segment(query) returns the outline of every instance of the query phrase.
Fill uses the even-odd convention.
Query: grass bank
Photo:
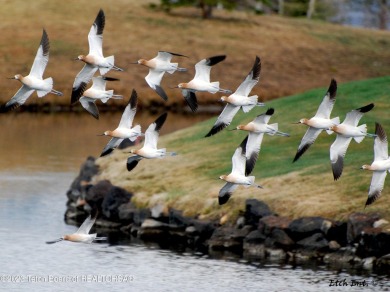
[[[203,217],[216,218],[226,215],[232,218],[236,216],[247,198],[257,198],[265,201],[280,215],[295,217],[315,215],[338,219],[343,219],[352,212],[363,211],[371,179],[371,173],[359,169],[361,165],[371,163],[373,159],[373,138],[366,138],[359,145],[352,140],[346,155],[343,175],[337,182],[333,181],[329,156],[329,148],[335,139],[335,135],[327,135],[324,131],[318,138],[313,146],[296,163],[292,163],[298,145],[306,130],[306,126],[290,124],[304,117],[310,118],[314,115],[326,91],[330,80],[326,80],[323,87],[300,94],[269,101],[266,108],[256,108],[247,114],[239,113],[235,118],[229,128],[250,121],[257,115],[266,111],[267,107],[275,107],[275,113],[269,123],[279,123],[279,130],[292,134],[290,138],[265,135],[257,164],[253,173],[256,177],[256,182],[262,185],[265,189],[256,189],[239,187],[225,206],[218,206],[218,192],[224,183],[218,179],[219,175],[230,173],[231,167],[231,157],[235,150],[247,133],[236,131],[229,132],[225,130],[215,136],[203,138],[218,117],[198,123],[191,127],[161,137],[158,147],[165,147],[170,151],[176,151],[180,155],[159,160],[142,160],[132,172],[126,171],[126,159],[128,154],[118,150],[111,155],[97,160],[102,172],[94,179],[108,179],[114,184],[135,192],[138,204],[152,206],[158,203],[184,210],[187,215],[199,215]],[[390,76],[357,82],[339,83],[336,103],[331,117],[339,116],[343,121],[347,112],[373,102],[375,106],[372,111],[364,115],[360,122],[367,124],[369,133],[373,133],[375,129],[375,121],[381,123],[390,136]],[[390,182],[388,177],[381,199],[366,208],[365,212],[378,212],[390,222]]]

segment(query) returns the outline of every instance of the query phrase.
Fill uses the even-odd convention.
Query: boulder
[[[253,230],[244,238],[244,242],[254,244],[259,244],[263,243],[266,239],[266,237],[263,233],[258,230]]]
[[[328,249],[329,247],[329,243],[325,237],[323,233],[316,233],[312,235],[297,242],[297,246],[302,248],[306,250],[311,250],[324,251]]]
[[[288,236],[286,232],[281,229],[274,228],[271,232],[265,241],[265,246],[268,247],[276,248],[289,249],[293,247],[294,245],[294,241]]]
[[[101,211],[101,206],[103,202],[104,198],[109,192],[110,190],[113,186],[109,180],[102,180],[91,186],[88,190],[85,196],[85,199],[88,204],[92,209],[97,209],[100,213]]]
[[[243,239],[248,235],[251,230],[248,228],[237,229],[232,227],[226,226],[222,226],[222,227],[215,229],[211,237],[208,241],[209,249],[214,250],[222,250],[241,251],[242,247]]]
[[[74,202],[83,195],[85,194],[85,188],[90,180],[91,182],[92,177],[98,173],[98,167],[95,163],[95,158],[91,156],[89,156],[85,162],[81,165],[80,171],[78,175],[74,180],[71,185],[69,190],[67,192],[67,196],[69,200]]]
[[[191,218],[183,216],[181,211],[171,208],[169,210],[169,224],[174,225],[178,226],[177,227],[185,229],[185,228],[191,224]]]
[[[374,223],[379,219],[379,215],[377,214],[357,213],[353,213],[349,215],[347,223],[347,240],[349,244],[353,243],[358,242],[360,236],[363,231],[368,228],[372,228]]]
[[[292,220],[286,217],[282,217],[271,215],[270,216],[266,216],[260,219],[259,223],[258,228],[263,234],[268,235],[276,228],[284,231],[288,229],[289,225],[292,221]]]
[[[134,218],[134,213],[135,213],[137,209],[131,201],[130,202],[123,204],[121,204],[118,208],[118,218],[120,222],[126,223],[128,224],[133,222]]]
[[[126,204],[129,203],[133,195],[133,194],[128,192],[124,189],[116,186],[111,186],[113,187],[109,188],[108,193],[104,196],[101,207],[102,208],[102,212],[105,217],[111,221],[119,221],[119,208],[122,204]]]
[[[293,220],[289,225],[287,231],[288,235],[295,241],[298,241],[311,236],[316,233],[321,233],[326,234],[332,225],[332,222],[321,217],[303,217]]]
[[[246,223],[246,225],[250,225],[258,227],[257,226],[260,218],[267,216],[275,214],[270,210],[269,206],[265,203],[256,199],[247,199],[245,205],[245,211],[244,215]]]
[[[141,226],[144,221],[148,218],[151,218],[151,211],[147,208],[139,208],[141,209],[136,209],[133,215],[133,221],[134,225],[139,226]]]
[[[356,253],[359,257],[363,258],[372,257],[376,257],[378,258],[390,253],[390,234],[381,231],[381,228],[365,228],[360,237],[357,248]]]
[[[344,246],[346,246],[348,242],[347,239],[347,222],[335,221],[329,229],[326,236],[327,240],[332,241],[336,241],[339,245]]]

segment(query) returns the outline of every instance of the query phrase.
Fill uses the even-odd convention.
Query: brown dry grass
[[[182,9],[174,10],[172,15],[150,9],[147,3],[159,1],[132,1],[118,0],[113,4],[103,0],[91,1],[58,1],[44,0],[30,1],[17,0],[13,1],[2,1],[0,47],[1,62],[0,73],[1,102],[8,100],[20,86],[17,82],[4,79],[19,73],[27,75],[36,52],[40,40],[42,27],[46,28],[51,42],[50,60],[44,76],[54,78],[56,89],[64,92],[65,96],[61,98],[50,96],[44,98],[49,101],[68,104],[74,76],[81,70],[82,64],[71,59],[88,51],[87,35],[99,8],[103,8],[106,14],[106,27],[104,33],[103,51],[105,55],[115,55],[117,65],[127,69],[124,73],[113,72],[109,75],[121,78],[120,82],[108,85],[124,96],[129,96],[132,88],[136,88],[140,95],[142,104],[147,105],[153,100],[160,102],[160,98],[147,87],[144,77],[147,73],[147,68],[128,64],[142,57],[153,58],[158,50],[166,50],[186,54],[191,58],[177,58],[181,66],[189,68],[188,73],[177,73],[162,80],[171,99],[168,104],[182,106],[183,100],[179,91],[167,88],[181,82],[190,80],[194,74],[193,65],[201,59],[218,54],[227,54],[227,59],[212,70],[212,80],[219,80],[222,87],[234,90],[248,72],[256,55],[261,56],[263,66],[260,86],[255,87],[254,92],[266,100],[299,92],[326,84],[331,77],[337,77],[339,82],[362,79],[390,74],[389,32],[348,28],[321,22],[270,16],[259,16],[243,12],[229,12],[217,11],[215,19],[205,21],[199,18],[195,9]],[[199,98],[202,103],[216,100],[218,96],[209,94],[200,94]],[[27,102],[37,102],[36,96]]]

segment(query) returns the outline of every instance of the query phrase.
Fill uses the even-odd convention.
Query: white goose
[[[89,234],[90,231],[96,220],[97,215],[93,218],[92,219],[90,214],[85,220],[79,228],[75,233],[69,235],[65,235],[55,240],[46,242],[47,244],[51,244],[64,240],[74,242],[87,243],[91,243],[94,241],[102,240],[106,240],[108,238],[104,237],[97,237],[97,233],[91,234]]]
[[[230,174],[226,175],[221,175],[219,178],[222,180],[226,181],[226,183],[221,189],[219,193],[218,198],[219,205],[225,204],[229,199],[238,186],[239,185],[243,185],[247,187],[252,186],[258,188],[262,188],[262,186],[255,184],[255,176],[245,176],[245,167],[246,161],[245,152],[247,139],[245,139],[235,151],[232,157],[232,170]]]
[[[165,72],[172,74],[176,71],[183,72],[187,71],[187,69],[178,67],[178,63],[171,63],[172,56],[187,57],[187,56],[175,53],[164,51],[159,51],[156,57],[150,60],[142,59],[138,60],[135,64],[143,65],[149,68],[149,72],[145,79],[149,86],[154,90],[155,90],[158,95],[166,101],[168,100],[168,96],[160,85],[163,76]]]
[[[137,137],[141,136],[141,126],[137,125],[132,128],[133,121],[136,113],[137,107],[137,100],[138,102],[137,94],[135,90],[133,90],[131,96],[127,105],[123,113],[120,121],[118,126],[115,130],[111,131],[109,130],[104,132],[101,136],[108,136],[112,137],[111,139],[104,148],[100,156],[101,157],[106,155],[110,153],[121,144],[124,139],[128,139],[133,142],[137,139]]]
[[[139,161],[143,158],[151,159],[158,158],[162,158],[168,155],[170,156],[174,156],[177,154],[174,152],[166,152],[165,148],[158,149],[157,145],[159,134],[161,128],[165,122],[167,117],[167,113],[164,113],[156,119],[154,123],[149,126],[145,133],[145,139],[143,147],[140,149],[133,149],[129,152],[136,155],[130,156],[127,160],[127,170],[130,171],[136,167]]]
[[[226,96],[221,97],[221,101],[225,102],[227,103],[225,107],[210,131],[205,137],[208,137],[218,133],[228,126],[240,108],[246,113],[250,111],[253,107],[258,106],[263,106],[266,104],[258,102],[258,95],[248,96],[253,88],[258,82],[260,77],[261,65],[260,58],[256,55],[255,61],[251,70],[247,76],[233,94]]]
[[[219,86],[219,82],[210,82],[210,77],[211,67],[217,64],[225,59],[227,57],[224,55],[220,55],[201,60],[195,66],[195,77],[190,81],[186,83],[182,83],[178,84],[177,88],[180,88],[185,99],[188,105],[193,112],[197,111],[198,106],[196,97],[195,92],[209,92],[215,94],[216,92],[231,93],[231,90],[221,89]]]
[[[43,80],[43,74],[47,65],[49,58],[49,51],[50,45],[48,36],[45,30],[43,29],[40,45],[38,49],[32,66],[29,75],[25,76],[18,74],[9,79],[13,79],[18,80],[22,83],[22,86],[10,100],[6,104],[1,106],[0,112],[6,112],[14,109],[24,104],[34,91],[36,91],[39,98],[40,98],[50,93],[52,93],[62,97],[62,93],[53,89],[53,79],[50,77]]]
[[[330,148],[330,157],[334,179],[337,180],[341,177],[343,169],[343,163],[347,150],[352,138],[358,143],[362,142],[366,136],[375,137],[375,135],[367,133],[367,128],[366,124],[361,125],[357,126],[364,113],[369,112],[374,106],[374,104],[370,104],[365,106],[351,111],[347,113],[345,120],[340,124],[331,126],[330,130],[334,131],[337,135],[336,139]]]
[[[294,158],[293,162],[297,161],[314,142],[319,135],[325,129],[329,135],[333,133],[329,128],[333,125],[336,125],[340,123],[339,117],[334,118],[330,120],[330,115],[334,105],[336,98],[337,89],[337,85],[336,81],[332,78],[329,88],[314,117],[310,119],[302,118],[297,124],[305,124],[309,127],[301,141],[296,154]]]
[[[92,26],[88,35],[89,49],[88,55],[80,55],[75,59],[86,63],[82,69],[78,74],[75,79],[73,86],[71,100],[72,105],[78,100],[82,93],[85,89],[85,87],[91,79],[97,70],[99,69],[101,75],[105,75],[108,71],[112,69],[118,71],[123,71],[123,69],[119,68],[114,65],[114,56],[104,57],[102,50],[103,36],[103,32],[105,24],[105,14],[101,8]]]
[[[376,123],[376,129],[375,131],[376,137],[374,141],[374,160],[371,165],[364,165],[360,168],[364,170],[369,170],[373,172],[371,183],[369,190],[368,197],[365,206],[369,205],[376,201],[380,196],[383,189],[386,176],[388,170],[390,173],[390,159],[388,153],[388,143],[387,136],[383,128],[380,124]]]

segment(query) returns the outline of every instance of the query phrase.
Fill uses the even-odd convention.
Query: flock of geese
[[[371,170],[373,174],[366,206],[374,202],[382,192],[387,171],[390,171],[390,163],[386,133],[381,125],[376,123],[375,134],[367,133],[367,126],[358,124],[363,115],[373,109],[374,103],[348,112],[342,124],[338,117],[330,118],[331,112],[335,103],[338,83],[332,79],[328,90],[315,115],[311,119],[303,118],[297,123],[309,126],[300,143],[293,161],[294,163],[306,152],[323,130],[329,134],[336,133],[337,137],[330,147],[330,157],[334,179],[338,180],[342,174],[345,154],[352,139],[359,143],[367,136],[374,138],[374,162],[370,165],[363,165],[362,169]],[[230,125],[234,117],[241,108],[245,114],[257,106],[266,106],[258,100],[257,94],[250,96],[250,92],[259,81],[261,69],[261,60],[257,55],[249,73],[234,92],[221,88],[218,81],[210,82],[211,68],[225,59],[224,54],[200,60],[195,66],[195,77],[188,82],[179,84],[172,88],[179,88],[189,108],[195,113],[198,108],[196,92],[223,93],[221,99],[226,105],[214,124],[205,137],[216,135]],[[123,96],[114,94],[113,90],[106,90],[106,81],[114,81],[119,79],[104,76],[111,70],[122,71],[124,70],[114,65],[115,61],[114,56],[104,57],[102,49],[103,33],[105,22],[105,14],[101,8],[88,34],[89,50],[88,55],[79,55],[76,60],[82,61],[84,66],[74,79],[71,97],[71,105],[79,102],[94,118],[99,119],[99,112],[95,102],[99,100],[104,103],[111,99],[123,99]],[[239,185],[261,187],[255,183],[255,177],[250,175],[255,167],[264,134],[288,137],[289,134],[278,131],[278,123],[268,124],[275,110],[270,107],[265,113],[259,115],[251,122],[245,125],[240,125],[233,129],[247,131],[248,135],[236,149],[232,157],[232,169],[230,174],[219,177],[226,182],[219,192],[218,200],[220,205],[225,204]],[[144,136],[143,148],[131,151],[126,163],[128,172],[133,170],[142,159],[161,158],[168,155],[176,155],[176,152],[167,152],[165,148],[157,148],[159,132],[166,120],[167,113],[160,115],[142,134],[140,125],[132,126],[137,107],[138,95],[134,89],[117,128],[112,131],[105,131],[102,135],[111,137],[100,156],[109,155],[125,138],[134,142],[139,136]],[[49,58],[49,37],[44,29],[41,40],[30,74],[26,76],[18,74],[12,78],[20,81],[23,85],[8,102],[0,106],[0,112],[6,112],[22,106],[35,90],[39,98],[51,93],[59,96],[64,95],[53,88],[53,78],[42,79]],[[187,68],[180,68],[177,63],[171,63],[172,57],[187,57],[184,55],[160,50],[156,57],[150,60],[140,59],[135,63],[149,67],[149,72],[145,79],[147,83],[162,99],[167,100],[168,96],[160,84],[164,73],[185,72]],[[88,234],[96,218],[90,216],[74,235],[66,235],[50,243],[65,240],[80,242],[90,242],[101,239],[94,234]],[[87,86],[92,79],[92,86],[87,90]],[[93,76],[98,70],[101,76]]]

